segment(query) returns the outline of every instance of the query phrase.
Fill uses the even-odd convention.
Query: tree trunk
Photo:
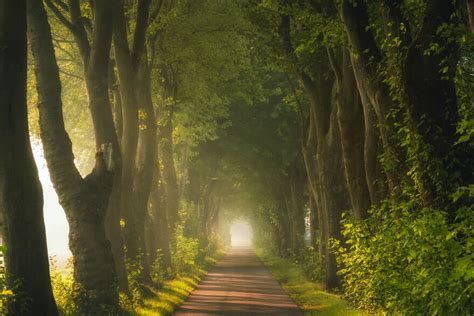
[[[302,81],[309,96],[312,109],[311,114],[315,123],[315,133],[317,141],[317,149],[316,149],[319,178],[319,182],[321,186],[321,214],[322,230],[324,234],[321,243],[321,250],[325,261],[326,284],[327,288],[334,288],[339,286],[340,281],[337,275],[337,268],[335,257],[328,244],[330,239],[341,239],[341,230],[340,223],[342,212],[350,207],[347,202],[346,196],[347,192],[343,169],[341,141],[337,119],[337,109],[334,108],[332,97],[332,88],[334,80],[328,73],[329,70],[322,63],[317,70],[316,78],[314,80],[303,74]]]
[[[474,0],[467,0],[467,8],[468,20],[471,32],[474,36]]]
[[[5,258],[8,285],[19,297],[15,299],[9,311],[13,315],[58,315],[51,287],[45,229],[43,215],[43,194],[32,152],[29,136],[26,99],[27,38],[26,33],[26,0],[15,1],[1,0],[0,5],[0,81],[0,158],[0,212],[4,217],[6,229],[5,242],[7,250],[4,254]]]
[[[417,189],[424,204],[430,207],[454,209],[449,194],[459,186],[466,186],[472,183],[472,169],[474,165],[474,155],[471,145],[467,142],[456,144],[458,137],[456,130],[460,119],[454,79],[459,58],[459,48],[454,40],[439,32],[441,26],[454,27],[460,23],[455,18],[458,7],[453,1],[433,0],[428,2],[422,27],[416,38],[409,48],[403,65],[402,78],[403,91],[406,97],[411,124],[411,128],[420,138],[413,137],[416,164],[415,173]],[[425,52],[433,46],[444,48],[428,54]]]
[[[310,221],[310,245],[313,249],[314,251],[318,251],[319,243],[319,234],[320,228],[318,212],[318,206],[313,194],[310,193],[309,196]]]
[[[352,66],[361,98],[365,106],[371,106],[376,116],[378,122],[379,130],[383,146],[384,160],[384,170],[387,177],[390,194],[395,197],[399,196],[401,177],[405,173],[403,163],[402,151],[396,144],[396,126],[392,111],[396,110],[395,104],[392,99],[389,93],[389,88],[377,71],[377,67],[382,59],[381,53],[377,46],[371,30],[369,26],[369,20],[366,5],[363,0],[349,1],[351,0],[344,0],[341,6],[341,15],[352,50],[351,56]]]
[[[371,201],[366,177],[364,151],[365,146],[364,123],[364,115],[362,106],[355,80],[348,51],[343,47],[342,59],[341,66],[334,64],[338,62],[332,58],[333,68],[337,78],[337,90],[338,100],[337,115],[341,138],[342,150],[345,174],[355,219],[362,219],[366,217]]]
[[[160,251],[162,269],[166,270],[171,268],[170,238],[169,227],[166,210],[166,203],[163,185],[160,179],[160,173],[158,167],[158,163],[156,163],[156,168],[154,185],[151,194],[150,212],[155,233],[156,242],[154,246],[151,250],[154,256]]]
[[[333,111],[330,117],[330,128],[326,137],[320,140],[318,146],[318,164],[320,172],[320,177],[323,188],[325,217],[327,227],[326,246],[325,262],[326,282],[326,286],[331,289],[340,286],[340,279],[337,274],[338,268],[336,263],[335,256],[329,244],[330,239],[342,240],[340,222],[342,218],[342,212],[350,208],[343,168],[344,168],[342,154],[341,142],[337,120],[337,112]]]
[[[124,231],[124,237],[127,258],[133,261],[138,261],[145,256],[144,225],[145,212],[149,193],[149,187],[139,188],[133,186],[140,183],[137,167],[138,159],[139,125],[139,109],[138,105],[143,78],[139,78],[140,66],[143,62],[148,62],[145,54],[145,42],[148,26],[150,0],[138,1],[136,20],[131,50],[129,46],[127,29],[128,23],[124,12],[125,8],[124,1],[119,1],[115,11],[114,34],[114,49],[120,85],[122,112],[122,127],[123,127],[121,144],[123,165],[121,187],[122,193],[120,207],[125,224]],[[146,264],[147,259],[143,259],[140,264]],[[152,180],[147,180],[148,185]],[[140,193],[140,198],[135,193]],[[143,197],[146,201],[140,201]]]
[[[179,191],[174,161],[173,140],[172,134],[173,132],[172,108],[173,104],[161,104],[159,111],[160,120],[159,129],[159,141],[158,146],[160,159],[163,165],[162,180],[165,188],[166,204],[166,209],[168,221],[170,228],[170,232],[174,237],[175,228],[179,218]],[[170,82],[171,79],[169,75],[165,81],[165,100],[173,99],[172,103],[176,101],[176,86]]]
[[[305,245],[304,241],[305,225],[305,211],[303,203],[301,203],[304,193],[304,189],[299,181],[301,180],[297,170],[290,171],[284,196],[285,196],[286,206],[289,217],[290,243],[290,249],[295,258],[299,258],[302,256]]]
[[[313,202],[311,224],[313,235],[312,234],[313,244],[322,260],[323,253],[326,253],[325,245],[325,241],[327,237],[327,224],[326,226],[323,219],[324,217],[324,200],[322,194],[322,189],[318,167],[316,151],[317,151],[317,138],[314,119],[314,109],[311,107],[309,111],[309,121],[308,138],[306,143],[303,147],[303,158],[304,158],[307,175],[310,187],[311,198]],[[317,240],[317,244],[313,243]]]
[[[39,104],[41,137],[51,178],[69,222],[69,244],[73,257],[75,282],[80,289],[76,298],[78,307],[81,312],[90,312],[102,313],[115,310],[118,304],[118,300],[114,260],[109,242],[106,237],[104,224],[108,201],[113,182],[112,163],[107,157],[110,151],[98,152],[96,156],[96,166],[90,175],[83,180],[75,166],[71,142],[64,128],[61,95],[61,86],[58,67],[55,58],[50,29],[42,2],[30,0],[29,5],[29,34],[35,66]],[[95,82],[101,85],[107,95],[107,75],[101,81]],[[101,14],[103,7],[95,7],[95,14]],[[112,139],[100,138],[107,144],[114,143]],[[96,103],[90,107],[106,106]],[[103,113],[110,113],[110,106],[108,112],[105,108]],[[107,50],[104,56],[108,56]]]
[[[138,247],[138,250],[141,255],[140,260],[143,270],[141,277],[141,281],[145,284],[151,284],[150,273],[150,268],[148,263],[145,240],[145,222],[148,210],[148,203],[154,175],[157,152],[157,130],[156,117],[152,102],[150,70],[148,67],[148,61],[145,54],[141,62],[138,77],[138,103],[142,106],[140,109],[140,122],[139,141],[137,151],[137,174],[135,178],[134,191],[136,198],[136,212],[133,224],[137,226],[132,230],[136,232],[135,236]]]

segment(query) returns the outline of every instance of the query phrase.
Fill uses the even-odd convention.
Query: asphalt
[[[219,315],[239,316],[244,315],[303,315],[303,313],[291,299],[286,295],[281,287],[256,255],[251,248],[235,248],[231,249],[221,261],[206,276],[174,315],[180,316]]]

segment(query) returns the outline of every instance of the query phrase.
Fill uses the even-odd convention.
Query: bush
[[[323,279],[324,272],[323,267],[324,266],[320,256],[315,249],[311,246],[312,247],[305,247],[301,257],[301,265],[306,276],[313,282],[320,281]]]
[[[446,213],[435,209],[422,209],[401,204],[396,205],[387,203],[378,209],[372,210],[369,219],[357,223],[347,216],[343,220],[343,233],[347,245],[336,242],[335,247],[339,264],[343,267],[340,271],[346,296],[356,307],[371,311],[386,311],[390,313],[442,315],[474,315],[474,211],[472,207],[459,210],[455,224],[450,224]]]
[[[66,270],[62,271],[58,270],[57,267],[56,260],[54,258],[50,258],[50,267],[51,281],[53,292],[58,309],[61,315],[73,315],[77,309],[74,300],[75,290],[72,265],[72,261],[69,261]]]
[[[150,272],[153,283],[157,285],[161,285],[162,284],[173,275],[172,274],[171,268],[164,269],[163,264],[163,254],[161,250],[162,249],[158,249],[154,260],[151,266],[151,270]]]
[[[191,271],[196,265],[197,261],[196,261],[199,254],[199,243],[196,238],[192,238],[185,236],[184,231],[183,225],[178,225],[176,231],[176,244],[174,248],[171,252],[172,265],[174,270],[174,273],[178,276]]]

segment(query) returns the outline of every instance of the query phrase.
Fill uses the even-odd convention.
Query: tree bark
[[[179,219],[179,191],[174,160],[173,139],[173,122],[172,118],[174,102],[176,102],[176,85],[172,82],[173,78],[168,74],[165,79],[165,100],[164,104],[160,105],[159,110],[160,121],[159,122],[159,141],[158,146],[160,159],[163,166],[162,179],[165,189],[167,218],[170,229],[170,232],[174,237],[175,227]]]
[[[319,54],[319,58],[312,72],[312,77],[304,71],[296,70],[309,98],[310,104],[310,129],[314,128],[311,134],[315,136],[317,169],[319,177],[320,191],[319,197],[321,201],[321,227],[322,237],[320,247],[325,265],[326,281],[326,286],[331,289],[340,285],[334,253],[330,250],[329,239],[341,239],[341,230],[340,223],[342,211],[350,208],[346,201],[346,188],[343,170],[341,142],[337,118],[337,110],[333,103],[332,96],[334,77],[329,67],[329,60],[327,54]],[[279,31],[287,56],[298,70],[298,59],[294,52],[291,40],[291,21],[289,15],[282,15]],[[306,153],[307,159],[309,155]]]
[[[136,232],[135,236],[139,250],[143,255],[140,261],[143,268],[143,272],[141,276],[141,281],[145,284],[151,284],[150,269],[147,258],[145,239],[145,222],[148,210],[148,203],[154,175],[157,152],[157,128],[156,117],[152,101],[150,70],[148,65],[148,61],[145,54],[141,62],[138,77],[138,103],[142,106],[140,109],[140,122],[139,141],[137,151],[137,168],[134,187],[134,194],[136,197],[136,210],[135,219],[133,223],[136,227],[132,230]]]
[[[106,237],[104,224],[108,201],[113,182],[112,159],[106,157],[111,151],[97,151],[95,169],[83,180],[74,164],[71,142],[64,127],[59,73],[53,48],[50,28],[42,2],[30,0],[29,5],[29,34],[35,66],[39,104],[41,137],[51,178],[69,222],[69,246],[73,255],[75,283],[80,287],[76,299],[79,312],[90,312],[103,313],[115,310],[118,304],[117,288],[114,261],[109,242]],[[107,99],[100,98],[104,103],[94,103],[92,113],[110,113],[110,106]],[[114,143],[113,139],[108,139],[105,135],[113,135],[113,133],[96,131],[97,137],[107,144]],[[98,67],[105,70],[105,75],[99,77],[106,81],[95,81],[101,85],[107,95],[107,65]],[[110,18],[106,15],[102,15],[105,3],[96,0],[95,15]],[[93,53],[106,63],[108,59],[108,51],[105,44],[103,54]],[[108,109],[97,109],[109,105]],[[101,40],[107,41],[107,36]],[[93,90],[98,94],[97,88]]]
[[[158,164],[156,160],[155,167],[156,169],[155,174],[156,178],[151,192],[150,203],[150,209],[151,217],[155,233],[155,244],[151,248],[152,256],[156,256],[160,251],[162,269],[167,270],[172,266],[171,260],[170,241],[169,225],[166,210],[166,205],[164,189]]]
[[[124,1],[120,0],[115,12],[114,33],[113,39],[114,43],[114,49],[120,85],[122,112],[122,125],[123,129],[121,142],[122,158],[123,162],[121,187],[122,191],[120,207],[125,222],[124,233],[124,239],[128,258],[133,261],[141,261],[142,265],[147,263],[145,250],[144,235],[144,202],[146,207],[150,188],[136,188],[134,183],[139,183],[137,166],[138,160],[139,127],[139,95],[141,90],[140,86],[144,80],[139,78],[140,66],[143,62],[147,63],[145,53],[145,42],[149,21],[150,0],[139,0],[137,6],[136,25],[132,39],[131,49],[129,46],[127,30],[128,21],[126,19],[124,11]],[[144,197],[147,201],[140,201]],[[142,274],[143,278],[150,279]],[[140,198],[135,193],[140,193]],[[147,180],[148,186],[151,180]]]
[[[58,315],[51,287],[46,237],[43,215],[43,194],[32,152],[29,135],[26,95],[27,41],[26,17],[27,9],[25,0],[15,1],[1,0],[0,5],[0,72],[0,153],[0,212],[4,218],[6,227],[5,242],[7,250],[4,254],[9,288],[13,289],[18,298],[14,300],[9,310],[10,315]]]
[[[350,207],[347,202],[347,192],[343,170],[341,141],[337,119],[337,110],[333,108],[331,92],[333,80],[328,77],[323,67],[317,72],[318,76],[314,81],[305,76],[303,78],[305,87],[309,95],[314,117],[316,123],[317,149],[317,160],[319,176],[319,181],[321,185],[322,214],[321,215],[323,230],[326,233],[321,241],[321,249],[325,264],[326,284],[327,288],[337,288],[340,284],[340,280],[337,274],[337,267],[334,253],[330,250],[329,240],[334,238],[341,241],[341,226],[340,224],[342,212]]]
[[[355,80],[348,51],[344,47],[340,66],[335,64],[340,62],[330,55],[331,63],[337,79],[337,101],[338,99],[337,114],[338,122],[341,135],[342,150],[345,174],[355,219],[364,219],[367,215],[371,202],[366,176],[364,150],[365,146],[364,123],[364,115],[362,106]]]
[[[471,32],[474,36],[474,0],[467,0],[467,8],[468,20]]]
[[[344,0],[341,6],[341,15],[348,37],[350,45],[352,66],[361,98],[365,107],[371,107],[376,115],[383,147],[384,159],[385,160],[384,169],[387,177],[390,194],[395,197],[400,195],[400,187],[401,175],[404,174],[403,161],[401,154],[401,149],[397,147],[395,138],[396,134],[396,127],[395,120],[390,113],[396,109],[393,101],[389,93],[389,88],[382,78],[377,72],[377,67],[382,60],[382,56],[369,26],[369,20],[366,5],[363,0]]]

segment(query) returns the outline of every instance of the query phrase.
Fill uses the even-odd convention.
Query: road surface
[[[177,316],[222,315],[236,316],[241,315],[292,315],[299,316],[303,314],[295,304],[284,292],[281,287],[250,248],[232,248],[227,254],[210,272],[202,281],[176,313]]]

